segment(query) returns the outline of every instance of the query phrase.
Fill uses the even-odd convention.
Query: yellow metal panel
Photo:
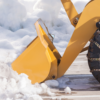
[[[43,32],[42,32],[41,28],[38,27],[41,27],[38,22],[38,20],[35,24],[38,36],[40,38],[41,42],[44,46],[46,49],[48,45],[48,44],[44,38],[45,33]]]
[[[37,20],[37,22],[35,24],[38,36],[35,40],[30,43],[26,49],[12,64],[12,66],[13,70],[17,71],[20,75],[20,73],[24,73],[27,74],[32,81],[32,83],[40,82],[38,83],[42,82],[47,79],[52,79],[53,75],[56,79],[57,77],[57,59],[53,53],[52,48],[49,48],[49,45],[55,49],[53,45],[53,44],[48,43],[50,42],[46,36],[47,36],[45,32],[39,24]]]
[[[53,50],[53,53],[58,60],[59,58],[60,60],[61,56],[58,51],[53,44],[47,35],[42,27],[40,25],[41,29],[42,30],[40,30],[38,29],[37,31],[37,33],[41,40],[41,44],[42,42],[46,48],[48,46],[49,47],[52,52]],[[39,19],[35,24],[36,28],[37,27],[39,23],[37,22],[41,22],[41,19]],[[43,34],[41,36],[40,32],[39,33],[38,30]],[[43,22],[43,24],[44,24],[44,23]],[[47,27],[46,26],[46,28],[47,28]],[[46,44],[47,43],[49,44]]]
[[[71,23],[72,23],[73,26],[75,26],[75,23],[74,25],[73,20],[78,14],[72,2],[70,1],[72,0],[61,0],[67,14],[69,18]]]
[[[58,60],[59,58],[60,60],[61,56],[58,51],[50,40],[47,35],[44,35],[45,40],[48,42],[48,46],[53,53]],[[42,30],[43,30],[43,29],[42,28]]]
[[[37,37],[35,41],[32,43],[31,44],[16,60],[12,63],[12,66],[13,70],[17,71],[19,74],[22,73],[23,73],[27,74],[32,81],[32,83],[39,82],[45,81],[43,80],[46,79],[49,73],[51,67],[49,62],[47,58],[45,52],[46,54],[46,50],[45,48],[42,44],[39,38]]]
[[[75,30],[70,40],[63,56],[61,60],[61,62],[59,66],[58,67],[58,77],[61,77],[66,71],[78,55],[81,51],[85,45],[91,38],[96,30],[97,30],[96,25],[96,21],[97,23],[100,19],[100,12],[99,14],[100,6],[100,0],[95,0],[91,2],[85,7],[85,9],[83,11],[79,21],[77,25],[76,26]]]
[[[51,65],[51,69],[49,70],[50,72],[46,80],[51,79],[53,79],[53,77],[56,77],[54,79],[56,79],[57,77],[57,60],[50,49],[49,48],[48,46],[46,53],[46,57],[47,55],[49,62],[50,60]]]
[[[95,0],[90,0],[86,5],[86,6],[93,1]]]

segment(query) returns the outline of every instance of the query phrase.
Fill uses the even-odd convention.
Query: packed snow
[[[56,94],[52,92],[51,91],[50,87],[54,88],[55,87],[61,87],[61,85],[65,85],[65,84],[62,80],[64,79],[63,78],[56,80],[50,80],[45,82],[41,84],[35,83],[37,84],[31,84],[31,80],[28,79],[28,76],[23,73],[19,75],[14,71],[11,68],[11,64],[15,59],[15,58],[23,52],[28,44],[34,39],[37,35],[34,25],[35,22],[40,18],[44,21],[48,28],[49,32],[55,35],[54,42],[54,44],[62,56],[63,54],[72,34],[74,30],[74,28],[70,23],[70,22],[62,5],[60,0],[0,0],[0,100],[42,100],[42,98],[38,95],[43,94],[53,96]],[[85,5],[89,0],[82,0],[82,3],[77,0],[72,0],[72,1],[75,5],[78,12],[82,11]],[[65,93],[71,93],[71,92],[70,88],[66,86],[65,89]]]
[[[25,19],[26,15],[26,11],[25,7],[16,0],[0,0],[0,26],[1,26],[12,31],[15,31],[21,28],[22,27],[21,24],[24,19]]]
[[[55,80],[49,80],[45,81],[45,84],[50,87],[58,87],[59,86],[59,82]]]

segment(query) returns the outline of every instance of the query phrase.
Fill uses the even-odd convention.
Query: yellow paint
[[[89,2],[81,14],[78,14],[74,6],[70,0],[61,0],[64,7],[72,24],[75,28],[74,32],[62,57],[62,59],[59,53],[53,44],[50,40],[40,24],[39,25],[39,21],[36,22],[35,25],[38,36],[30,43],[26,49],[12,64],[12,68],[20,74],[21,73],[26,73],[32,81],[32,83],[41,82],[42,82],[48,79],[52,79],[53,76],[55,76],[55,79],[61,77],[67,70],[73,62],[80,52],[85,50],[89,47],[85,48],[84,49],[85,44],[92,38],[94,33],[97,30],[96,25],[96,21],[97,23],[100,19],[100,12],[99,14],[100,6],[100,0],[90,0],[93,2]],[[80,18],[76,24],[74,22],[76,17]],[[58,63],[57,63],[59,59],[61,60],[59,66]]]
[[[94,33],[97,29],[96,26],[96,22],[100,20],[100,12],[99,14],[100,6],[100,0],[95,0],[91,2],[86,6],[81,15],[77,25],[76,26],[76,27],[72,36],[64,53],[63,57],[61,59],[60,65],[58,67],[58,77],[61,77],[66,71],[70,66],[75,59],[82,50],[87,42],[92,38]]]
[[[57,59],[62,56],[60,56],[60,55],[52,43],[49,39],[48,37],[42,28],[39,24],[37,20],[37,22],[35,24],[38,36],[38,37],[35,38],[34,41],[31,42],[26,49],[12,64],[12,66],[13,70],[17,71],[20,75],[20,73],[24,73],[27,74],[32,81],[32,83],[33,83],[40,82],[38,83],[42,82],[47,79],[52,79],[52,76],[55,76],[55,80],[57,77]],[[53,50],[56,50],[56,57],[55,54],[53,54]]]
[[[74,19],[78,14],[72,2],[70,1],[72,0],[61,0],[62,3],[67,14],[69,18],[72,25],[75,26],[76,26],[73,22]]]

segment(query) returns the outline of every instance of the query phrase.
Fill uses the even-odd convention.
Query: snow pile
[[[25,7],[27,11],[27,14],[31,14],[33,12],[33,8],[36,3],[38,0],[20,0],[20,1]]]
[[[40,17],[45,23],[49,23],[50,25],[50,22],[52,26],[53,25],[55,20],[57,19],[59,12],[61,8],[61,1],[59,0],[38,0],[36,4],[34,5],[33,10],[34,10],[33,15],[36,16]]]
[[[17,72],[13,71],[9,66],[3,63],[0,63],[0,100],[4,100],[2,99],[6,100],[7,98],[15,100],[20,99],[29,100],[29,98],[33,98],[32,100],[37,100],[35,99],[34,99],[35,97],[39,99],[38,100],[42,100],[40,96],[38,95],[41,94],[46,94],[52,96],[56,95],[55,94],[51,92],[50,88],[44,83],[40,84],[36,83],[33,85],[31,84],[31,80],[29,80],[27,75],[26,74],[22,74],[18,75]]]
[[[7,64],[3,63],[0,63],[0,100],[4,100],[8,99],[15,100],[19,99],[28,100],[34,100],[39,99],[37,100],[42,100],[42,99],[39,95],[43,94],[51,96],[55,96],[55,93],[51,92],[51,89],[49,87],[55,88],[59,88],[59,82],[55,80],[51,80],[45,81],[46,82],[40,84],[36,83],[33,85],[31,84],[31,80],[29,80],[27,75],[22,73],[23,74],[18,75],[18,73],[17,72],[12,70],[11,67],[10,68]],[[71,93],[71,89],[68,87],[64,89],[65,93],[69,94]]]
[[[9,67],[11,63],[26,47],[33,39],[37,36],[36,31],[34,27],[34,23],[35,23],[37,19],[42,18],[43,21],[49,26],[48,28],[49,32],[55,35],[54,42],[54,44],[60,53],[61,54],[63,55],[63,53],[74,30],[74,29],[73,25],[72,27],[69,20],[67,16],[65,11],[61,5],[61,4],[60,0],[14,0],[0,0],[0,47],[0,100],[42,100],[42,98],[38,95],[42,94],[51,95],[49,96],[54,96],[55,94],[51,92],[50,88],[48,87],[56,87],[60,88],[64,87],[66,93],[70,93],[70,89],[68,88],[65,87],[67,87],[66,84],[69,80],[64,80],[66,79],[62,77],[60,81],[60,79],[57,80],[47,81],[44,83],[40,84],[36,83],[37,84],[32,85],[30,80],[29,80],[27,75],[23,74],[18,75],[18,74]],[[19,2],[20,1],[24,4],[24,6]],[[26,1],[29,3],[28,4],[24,2]],[[34,7],[31,6],[35,5],[34,6]]]
[[[0,27],[0,49],[10,49],[15,50],[20,52],[21,47],[25,47],[37,36],[34,24],[39,18],[42,18],[45,23],[48,27],[48,29],[50,33],[55,35],[54,42],[54,44],[60,53],[62,55],[63,55],[71,36],[74,30],[74,28],[71,24],[63,7],[60,0],[18,0],[0,0],[0,25],[3,27]],[[76,5],[79,10],[80,6],[78,7],[79,3],[78,5],[76,1],[75,4]],[[81,5],[86,4],[86,2],[82,3],[80,2]],[[77,0],[73,0],[73,2],[75,1]],[[83,10],[83,5],[82,8]],[[11,30],[6,30],[9,29]],[[18,55],[20,54],[19,52]],[[23,6],[22,4],[23,2]],[[4,44],[6,45],[3,45]]]
[[[9,49],[13,49],[13,47],[10,43],[9,41],[5,40],[0,40],[0,48]],[[5,44],[5,45],[4,46],[4,44]]]
[[[21,28],[22,28],[21,24],[24,19],[26,16],[26,10],[24,6],[16,0],[0,0],[0,26],[2,26],[13,31],[15,31]]]
[[[55,35],[54,42],[58,50],[62,55],[67,45],[72,33],[74,28],[68,24],[70,24],[69,18],[68,20],[65,10],[62,8],[61,7],[61,1],[55,0],[45,0],[31,1],[35,3],[36,2],[35,6],[33,7],[33,11],[31,11],[29,15],[27,12],[27,18],[26,16],[26,10],[24,10],[29,8],[29,1],[26,0],[27,1],[25,4],[25,0],[22,0],[21,1],[21,3],[17,0],[1,0],[1,3],[0,8],[3,10],[0,10],[0,22],[2,27],[0,27],[0,48],[3,49],[10,49],[14,50],[19,51],[18,55],[21,53],[20,50],[21,47],[25,47],[37,36],[36,31],[34,25],[35,22],[40,18],[42,18],[48,27],[48,29],[50,33]],[[25,6],[25,8],[22,4],[21,5],[22,2]],[[30,0],[30,4],[31,6],[31,2]],[[26,18],[24,21],[25,16]],[[9,29],[11,30],[6,30]],[[6,45],[1,45],[4,44]],[[28,2],[28,6],[27,4]],[[33,6],[33,3],[32,4]],[[12,32],[13,31],[15,32]],[[61,34],[63,35],[60,35]]]

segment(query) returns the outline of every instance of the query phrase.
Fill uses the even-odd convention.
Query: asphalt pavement
[[[64,79],[65,80],[70,79],[68,80],[70,81],[66,82],[66,86],[69,86],[71,88],[72,92],[71,94],[65,94],[64,89],[65,88],[59,88],[61,89],[55,88],[51,89],[55,94],[56,92],[56,96],[48,96],[44,95],[42,96],[44,100],[100,100],[100,85],[99,83],[93,76],[90,72],[90,70],[88,66],[87,58],[86,56],[87,52],[82,52],[84,53],[80,53],[73,63],[70,67],[66,72],[64,76],[63,75]]]

